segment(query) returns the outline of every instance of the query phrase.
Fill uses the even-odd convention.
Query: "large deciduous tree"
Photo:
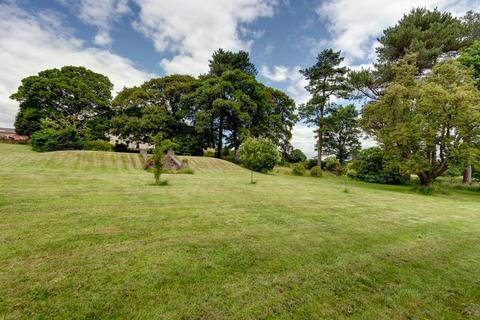
[[[179,152],[186,154],[201,155],[203,145],[197,141],[197,136],[195,131],[194,106],[183,102],[186,98],[195,91],[199,84],[198,80],[190,76],[180,75],[173,75],[154,79],[146,82],[139,87],[124,88],[113,101],[113,108],[116,114],[111,123],[112,132],[122,138],[127,140],[152,143],[154,137],[160,134],[166,139],[170,139],[179,145]]]
[[[344,58],[341,55],[341,51],[335,52],[331,49],[325,49],[317,57],[316,62],[313,66],[299,71],[304,75],[308,81],[307,89],[313,97],[307,103],[300,106],[299,111],[300,118],[309,124],[316,127],[315,131],[317,135],[317,165],[321,171],[322,154],[324,145],[324,136],[326,127],[325,123],[326,109],[331,97],[344,95],[347,89],[346,76],[347,68],[340,66]]]
[[[341,164],[344,164],[345,160],[349,159],[354,153],[360,149],[361,145],[359,140],[360,134],[360,129],[358,125],[358,112],[353,104],[334,108],[331,110],[325,120],[327,129],[325,132],[325,149],[327,153],[334,154]]]
[[[385,151],[391,158],[396,160],[407,173],[414,173],[418,175],[421,185],[430,187],[435,179],[448,169],[449,164],[459,160],[471,157],[476,150],[473,146],[479,137],[480,119],[480,93],[475,87],[471,72],[459,63],[451,60],[444,61],[433,67],[432,71],[425,78],[417,78],[417,71],[415,55],[408,55],[399,62],[395,69],[395,82],[387,88],[382,98],[364,107],[362,121],[364,129],[375,137]]]
[[[104,116],[108,117],[111,109],[111,92],[113,85],[107,77],[83,67],[67,66],[58,69],[51,69],[42,71],[37,75],[24,78],[16,93],[12,94],[11,98],[20,102],[20,110],[16,118],[15,125],[19,133],[29,135],[41,128],[40,121],[45,119],[68,124],[81,132],[86,129],[93,119]]]

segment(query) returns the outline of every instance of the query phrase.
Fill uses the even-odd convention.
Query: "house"
[[[0,128],[0,140],[5,142],[16,143],[26,143],[28,139],[28,136],[22,135],[18,135],[15,131],[14,129],[8,128]]]

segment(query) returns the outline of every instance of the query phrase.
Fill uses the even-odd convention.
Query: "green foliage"
[[[251,137],[246,139],[243,143],[240,148],[240,160],[243,165],[250,170],[259,172],[266,173],[272,170],[279,160],[279,155],[276,147],[270,140],[262,138],[253,138]]]
[[[19,111],[16,116],[14,125],[16,133],[21,135],[25,135],[29,136],[35,132],[40,130],[42,127],[41,122],[42,116],[40,112],[37,108],[29,108],[25,106],[21,106]]]
[[[51,69],[42,71],[37,75],[24,78],[16,93],[12,94],[10,98],[20,102],[20,110],[15,121],[19,132],[30,134],[40,129],[39,124],[40,119],[49,119],[61,123],[65,123],[69,126],[74,128],[81,134],[87,124],[97,117],[108,116],[110,112],[112,84],[107,77],[82,67],[66,66],[59,69]]]
[[[472,68],[473,74],[474,79],[478,88],[480,89],[480,40],[476,40],[470,47],[464,49],[458,59],[462,64],[470,68]]]
[[[363,181],[368,182],[387,184],[402,184],[406,182],[405,174],[403,174],[397,163],[378,147],[372,147],[374,148],[364,149],[358,153],[358,158],[350,163],[347,168],[347,176]]]
[[[387,87],[382,98],[365,106],[363,110],[362,124],[366,132],[374,136],[391,158],[395,160],[402,171],[418,174],[422,185],[431,185],[433,181],[445,171],[451,163],[458,163],[473,157],[479,151],[475,147],[480,136],[480,92],[476,89],[470,72],[456,61],[448,60],[437,64],[425,78],[417,78],[415,56],[408,56],[395,67],[396,76],[394,83]]]
[[[77,131],[73,128],[69,128],[58,130],[48,128],[37,131],[31,135],[29,141],[34,151],[45,152],[49,151],[66,150],[77,150],[83,148],[83,143],[78,135]]]
[[[332,96],[344,96],[348,89],[346,78],[347,68],[340,65],[344,59],[341,55],[341,51],[335,52],[331,49],[324,49],[317,57],[316,62],[313,66],[300,71],[308,81],[307,90],[312,94],[312,98],[305,104],[300,105],[299,110],[300,118],[310,125],[314,126],[318,141],[317,144],[317,157],[318,165],[320,166],[322,157],[324,136],[326,131],[326,125],[324,117],[328,114],[326,108]]]
[[[354,154],[354,153],[360,149],[361,145],[359,139],[361,131],[358,125],[358,112],[353,104],[330,109],[329,115],[325,118],[326,126],[324,139],[325,149],[329,154],[334,154],[340,163],[342,164]]]
[[[310,175],[313,177],[322,177],[323,175],[323,171],[317,166],[313,166],[310,170]]]
[[[334,172],[338,169],[336,168],[341,165],[338,159],[334,156],[330,156],[330,157],[325,158],[325,169],[328,171]]]
[[[213,53],[212,58],[209,62],[209,69],[210,67],[209,75],[220,76],[226,71],[239,70],[254,77],[256,76],[257,72],[255,65],[252,63],[250,61],[249,53],[244,51],[235,52],[227,51],[219,49]]]
[[[418,53],[417,65],[420,71],[431,68],[442,54],[458,50],[462,48],[465,34],[465,29],[460,20],[448,12],[441,12],[436,9],[430,10],[423,8],[416,8],[402,18],[395,26],[387,28],[379,39],[380,46],[377,49],[378,58],[381,63],[390,63],[395,62],[402,58],[409,53]]]
[[[155,184],[162,185],[160,178],[162,172],[163,164],[163,160],[166,154],[169,149],[173,149],[178,146],[169,139],[163,139],[162,135],[158,134],[154,139],[155,144],[155,148],[153,149],[152,156],[150,159],[153,170],[155,180]]]
[[[288,162],[293,163],[303,162],[307,160],[307,158],[305,154],[299,149],[293,149],[288,156]]]
[[[94,141],[86,141],[84,144],[84,148],[82,148],[86,150],[101,151],[113,151],[113,147],[108,141],[102,140],[96,140]]]
[[[304,165],[300,163],[297,163],[293,165],[292,170],[292,174],[295,175],[300,176],[304,176],[306,171],[306,169]]]

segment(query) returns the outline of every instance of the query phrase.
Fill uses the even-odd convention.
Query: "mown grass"
[[[168,187],[152,186],[153,176],[142,169],[138,155],[96,152],[80,152],[32,153],[27,146],[0,145],[0,319],[104,319],[111,318],[134,319],[436,319],[480,319],[480,198],[472,193],[425,196],[410,192],[408,187],[389,187],[351,182],[345,194],[343,179],[266,175],[256,175],[257,184],[251,185],[248,171],[229,163],[214,159],[188,158],[195,175],[161,175],[169,181]]]

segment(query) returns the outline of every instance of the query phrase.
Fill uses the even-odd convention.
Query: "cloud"
[[[309,83],[303,76],[300,72],[300,66],[291,67],[291,68],[281,65],[277,65],[273,66],[273,69],[263,64],[260,69],[260,74],[268,80],[274,82],[284,82],[286,86],[286,92],[294,99],[297,104],[305,103],[310,99],[310,94],[306,91],[305,86]]]
[[[331,39],[327,44],[338,50],[342,50],[346,56],[349,64],[363,63],[366,61],[373,61],[375,58],[375,50],[376,40],[381,34],[384,29],[395,24],[404,14],[409,12],[413,7],[426,7],[432,9],[437,7],[441,10],[447,10],[452,12],[457,15],[463,15],[466,11],[474,9],[478,10],[480,7],[477,0],[411,0],[391,1],[387,3],[383,0],[367,0],[363,1],[353,0],[329,0],[320,4],[316,10],[317,14],[328,23],[328,29],[331,35]]]
[[[167,74],[177,73],[197,75],[208,71],[208,61],[214,51],[220,48],[228,50],[248,50],[255,39],[262,36],[263,32],[256,30],[252,31],[247,28],[248,24],[261,17],[269,17],[273,15],[276,0],[239,0],[235,1],[213,0],[192,1],[188,0],[165,1],[145,0],[135,0],[140,9],[138,20],[134,23],[134,27],[152,41],[157,51],[162,53],[167,52],[172,53],[174,57],[161,59],[160,64]]]
[[[107,46],[111,44],[112,40],[110,36],[110,30],[114,21],[119,19],[122,16],[132,12],[128,4],[128,0],[57,0],[61,3],[77,13],[79,18],[86,24],[94,26],[98,28],[98,32],[94,39],[94,43],[101,46]]]
[[[0,75],[0,126],[12,127],[18,107],[18,103],[8,98],[18,87],[22,78],[36,74],[41,70],[69,65],[80,65],[108,76],[118,92],[123,86],[137,85],[154,76],[136,68],[130,60],[103,49],[86,47],[81,40],[72,36],[59,18],[50,12],[30,13],[14,5],[0,4],[0,60],[2,64],[2,71]]]
[[[293,127],[292,133],[292,138],[291,142],[294,147],[300,149],[308,158],[312,158],[316,156],[315,145],[315,140],[316,142],[314,131],[313,133],[313,128],[308,127],[303,124],[298,124]]]

